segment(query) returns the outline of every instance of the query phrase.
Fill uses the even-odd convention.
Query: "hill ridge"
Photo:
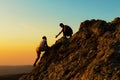
[[[120,76],[120,18],[118,17],[116,17],[113,21],[109,22],[107,22],[103,20],[97,20],[93,19],[91,20],[87,20],[81,23],[78,32],[75,33],[72,37],[68,39],[64,38],[61,38],[58,40],[56,42],[49,50],[49,51],[44,54],[39,64],[32,72],[21,77],[19,80],[118,80],[120,79],[119,74]]]

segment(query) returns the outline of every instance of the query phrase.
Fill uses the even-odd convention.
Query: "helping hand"
[[[57,35],[54,37],[57,38],[59,36]]]

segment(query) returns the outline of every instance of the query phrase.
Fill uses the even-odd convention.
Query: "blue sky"
[[[120,0],[0,0],[0,38],[1,36],[0,45],[0,54],[4,56],[1,56],[0,59],[0,65],[4,64],[28,64],[32,64],[36,55],[35,49],[38,44],[39,44],[40,40],[43,35],[46,35],[48,39],[48,45],[50,45],[54,44],[57,39],[58,39],[63,35],[61,34],[56,40],[55,36],[57,34],[58,34],[61,29],[59,26],[59,22],[60,24],[61,22],[68,25],[72,27],[74,33],[76,33],[78,30],[80,26],[80,23],[86,20],[95,19],[101,19],[106,21],[109,22],[115,18],[120,16],[120,11],[119,6]],[[24,62],[20,60],[22,59],[26,59]],[[12,58],[12,59],[9,57],[10,55]]]

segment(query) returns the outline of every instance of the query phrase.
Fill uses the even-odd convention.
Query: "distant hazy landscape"
[[[14,74],[27,73],[31,71],[32,70],[32,66],[30,65],[26,65],[24,66],[0,66],[0,76],[3,75],[9,75]]]
[[[22,66],[0,66],[0,80],[16,80],[21,76],[26,73],[29,73],[31,71],[33,67],[30,65],[26,65]]]

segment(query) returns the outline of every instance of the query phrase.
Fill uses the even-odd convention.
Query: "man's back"
[[[64,25],[63,32],[64,34],[65,32],[65,35],[69,36],[73,34],[73,30],[71,29],[72,28],[67,25]]]

